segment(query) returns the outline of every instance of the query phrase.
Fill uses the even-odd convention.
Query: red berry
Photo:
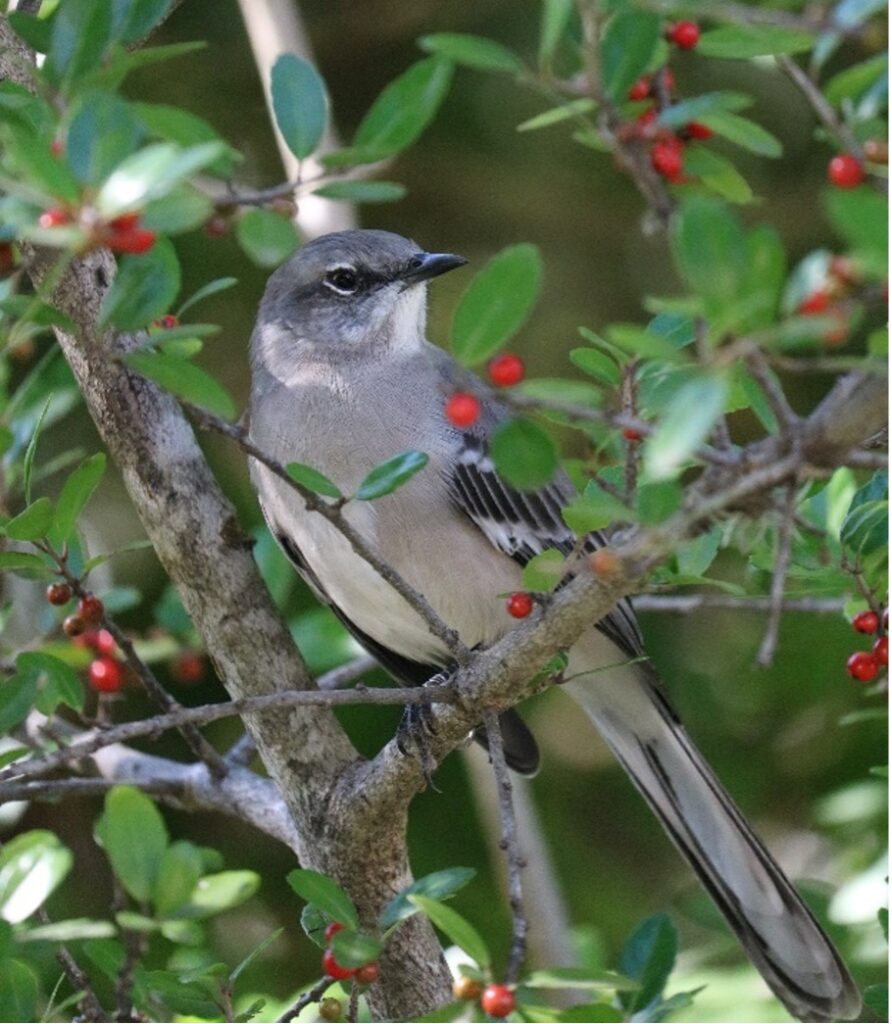
[[[691,21],[684,20],[679,22],[668,31],[668,39],[681,49],[688,50],[693,49],[698,43],[700,36],[700,30],[697,24]]]
[[[38,220],[39,227],[47,229],[67,224],[71,222],[71,218],[68,212],[61,208],[56,207],[48,210],[41,214]]]
[[[879,625],[879,616],[874,612],[870,610],[866,610],[856,615],[852,621],[852,625],[855,630],[860,633],[869,635],[874,634],[878,631]]]
[[[820,289],[808,295],[800,304],[798,308],[798,313],[806,315],[815,315],[820,314],[826,311],[830,302],[830,296],[826,290]]]
[[[62,155],[64,151],[64,143],[60,140],[56,139],[51,142],[50,147],[51,154],[57,157]]]
[[[649,76],[643,76],[636,81],[629,90],[628,94],[628,98],[633,101],[640,101],[645,99],[650,95],[651,89],[651,81]]]
[[[206,672],[206,661],[201,653],[193,650],[185,650],[179,653],[171,667],[171,673],[175,681],[184,685],[191,685],[199,683],[204,679]]]
[[[64,633],[71,638],[80,638],[86,628],[86,624],[84,620],[80,615],[74,614],[65,618],[62,627]]]
[[[162,329],[173,329],[179,325],[179,319],[174,315],[168,314],[160,318],[154,320],[152,324],[155,327]]]
[[[112,251],[127,254],[142,254],[150,250],[154,245],[157,237],[154,231],[143,228],[135,228],[127,230],[116,232],[108,238],[107,245]]]
[[[15,268],[15,257],[12,245],[8,242],[0,243],[0,277],[4,277],[10,274]]]
[[[514,1009],[516,1004],[514,994],[507,986],[499,984],[493,984],[486,987],[481,997],[481,1006],[486,1013],[493,1017],[500,1018],[506,1018]]]
[[[139,212],[129,212],[118,217],[110,221],[109,225],[113,232],[117,233],[122,232],[129,231],[138,226],[141,215]]]
[[[878,662],[874,654],[863,651],[859,651],[852,654],[847,661],[847,672],[855,679],[862,682],[868,682],[874,679],[878,673]]]
[[[87,624],[94,625],[99,623],[102,619],[104,615],[104,607],[102,601],[93,594],[89,593],[83,596],[79,601],[77,607],[78,613]]]
[[[322,964],[323,973],[336,980],[345,980],[354,976],[356,972],[355,969],[346,968],[337,963],[333,953],[329,948],[323,953]]]
[[[342,923],[337,921],[333,921],[325,928],[324,937],[326,943],[330,943],[335,935],[344,929],[345,925]]]
[[[661,175],[671,181],[675,181],[680,177],[683,167],[682,149],[680,140],[674,139],[657,142],[654,146],[651,153],[651,162],[654,169]]]
[[[532,612],[534,604],[532,596],[526,592],[514,592],[509,597],[506,603],[506,608],[508,612],[512,617],[520,619],[525,618]]]
[[[691,122],[686,127],[686,133],[690,138],[698,140],[708,140],[714,135],[713,130],[706,125],[699,122]]]
[[[102,656],[93,660],[88,669],[88,680],[91,687],[98,692],[109,693],[119,692],[123,684],[123,673],[120,663],[108,656]]]
[[[643,436],[641,432],[633,428],[624,428],[622,432],[624,438],[631,442],[637,442],[641,440]]]
[[[879,665],[888,666],[888,636],[884,635],[876,640],[872,650],[872,653]]]
[[[481,405],[478,397],[466,392],[456,392],[447,401],[445,407],[446,418],[455,426],[462,429],[472,426],[479,419],[481,412]]]
[[[488,366],[489,377],[493,384],[499,387],[513,386],[523,380],[525,373],[525,367],[521,357],[511,353],[504,353],[491,360]]]
[[[861,184],[865,176],[864,168],[858,159],[853,154],[840,154],[833,158],[828,165],[828,177],[831,183],[839,188],[847,189],[856,187]]]
[[[67,583],[57,582],[47,586],[46,597],[48,602],[52,605],[60,606],[66,604],[71,600],[72,594],[71,590]]]
[[[636,119],[636,124],[640,127],[642,134],[645,134],[650,127],[656,120],[657,114],[656,108],[650,107],[638,115]]]
[[[112,634],[107,629],[90,630],[88,645],[92,647],[100,654],[105,655],[113,655],[117,650],[117,644]]]
[[[369,985],[378,980],[379,972],[378,964],[374,961],[357,969],[355,973],[355,977],[357,982],[362,985]]]

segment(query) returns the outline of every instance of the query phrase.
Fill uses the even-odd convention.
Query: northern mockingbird
[[[387,231],[360,230],[331,234],[311,241],[270,277],[252,339],[251,436],[261,449],[283,463],[299,461],[317,468],[349,495],[372,468],[401,452],[415,448],[428,454],[429,464],[394,493],[372,502],[349,501],[343,514],[369,545],[427,600],[470,648],[490,644],[514,626],[501,595],[522,589],[521,568],[533,555],[550,547],[568,553],[576,539],[560,517],[574,490],[564,474],[537,492],[518,492],[499,478],[487,453],[487,437],[510,413],[479,379],[425,339],[426,281],[466,262],[456,255],[422,252],[415,243]],[[572,646],[565,690],[584,709],[729,922],[767,983],[794,1016],[811,1021],[849,1020],[859,1014],[860,996],[838,953],[686,735],[649,663],[630,663],[645,652],[631,603],[624,601]],[[418,685],[449,666],[449,652],[412,608],[352,549],[334,526],[305,508],[295,492],[256,461],[251,472],[269,528],[307,582],[353,634],[401,682]],[[539,762],[534,740],[515,712],[501,718],[507,756],[514,769],[531,774]],[[482,402],[482,416],[470,429],[458,430],[444,417],[444,400],[457,390],[473,392]]]

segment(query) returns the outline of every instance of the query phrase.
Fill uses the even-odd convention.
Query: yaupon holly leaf
[[[317,494],[337,499],[343,497],[342,492],[328,477],[312,467],[301,463],[294,462],[287,464],[286,469],[289,476],[298,483]]]
[[[327,115],[327,100],[324,83],[315,68],[307,61],[292,54],[283,54],[276,60],[271,73],[271,90],[273,107],[277,125],[290,150],[299,160],[309,156],[317,147],[324,133]]]
[[[534,988],[557,989],[567,988],[572,989],[586,989],[623,992],[637,991],[640,987],[640,982],[613,971],[595,971],[580,967],[559,967],[535,970],[524,981],[524,985]]]
[[[363,966],[376,960],[380,954],[382,947],[381,941],[371,936],[349,929],[345,929],[336,933],[332,941],[331,948],[339,965],[350,968]]]
[[[17,923],[29,917],[57,887],[69,872],[73,863],[71,852],[63,845],[54,833],[44,830],[33,830],[19,835],[6,842],[0,852],[0,919],[12,923]]]
[[[384,181],[356,181],[334,182],[315,189],[313,194],[330,199],[361,203],[373,203],[392,202],[402,199],[407,193],[406,187],[399,183]]]
[[[664,914],[657,914],[645,920],[628,939],[620,955],[619,967],[623,974],[638,982],[640,987],[631,994],[620,993],[621,1004],[629,1011],[634,1012],[642,1010],[660,996],[673,968],[677,951],[677,933],[669,917]]]
[[[376,467],[361,481],[355,496],[358,500],[371,501],[389,494],[401,487],[413,476],[425,467],[429,460],[429,456],[422,452],[413,450],[399,454]]]
[[[187,907],[183,912],[189,916],[204,919],[230,909],[243,903],[256,893],[260,886],[261,878],[256,872],[249,870],[228,870],[206,875],[200,878],[191,895]]]
[[[53,507],[49,498],[42,497],[34,501],[6,524],[4,531],[9,538],[20,541],[34,541],[44,536],[53,520]]]
[[[202,874],[203,864],[200,850],[192,843],[180,840],[170,844],[163,853],[152,886],[152,899],[157,917],[165,917],[186,906]]]
[[[135,150],[142,139],[142,129],[130,105],[115,94],[99,91],[91,91],[79,97],[77,108],[66,133],[65,155],[69,166],[82,184],[96,186],[109,176],[118,164]]]
[[[728,25],[702,32],[697,47],[697,53],[703,56],[736,59],[744,59],[763,56],[798,53],[809,49],[814,45],[815,37],[810,34],[778,26],[758,25]]]
[[[310,869],[295,869],[286,876],[287,883],[299,896],[325,913],[334,921],[340,922],[355,931],[359,929],[359,920],[357,911],[352,901],[343,889],[331,877]]]
[[[618,101],[624,99],[629,88],[648,67],[661,40],[662,20],[658,14],[627,8],[620,8],[607,25],[601,41],[602,78],[605,90],[611,98]]]
[[[61,659],[42,651],[31,651],[20,654],[16,659],[16,670],[18,678],[26,678],[34,681],[36,688],[34,700],[35,707],[45,715],[50,715],[61,702],[76,710],[82,710],[84,698],[83,685],[75,670]]]
[[[558,468],[558,452],[555,442],[547,432],[529,419],[514,419],[500,425],[493,434],[490,444],[490,453],[499,474],[512,486],[521,490],[533,490],[550,482]]]
[[[208,373],[188,360],[156,351],[133,351],[124,358],[126,364],[180,398],[202,407],[225,418],[232,418],[235,414],[234,400],[220,383]]]
[[[299,235],[293,222],[270,210],[262,209],[252,209],[240,216],[236,223],[236,237],[244,252],[259,266],[268,268],[278,266],[296,249],[299,243]]]
[[[656,428],[644,444],[644,470],[650,480],[663,480],[674,475],[705,439],[723,411],[728,389],[728,378],[723,374],[709,373],[692,378],[676,392]]]
[[[150,251],[140,255],[125,256],[120,262],[119,271],[102,304],[99,320],[101,326],[111,324],[123,330],[133,331],[143,328],[170,308],[180,288],[181,274],[178,258],[171,242],[165,238],[158,238]]]
[[[97,834],[110,861],[115,875],[129,895],[140,903],[149,900],[168,843],[168,833],[162,817],[150,798],[132,787],[116,785],[106,796],[103,814],[97,825]]]
[[[411,903],[410,897],[414,895],[422,895],[442,901],[452,895],[469,883],[476,873],[473,868],[455,867],[435,872],[414,881],[391,900],[380,914],[378,920],[379,928],[386,929],[417,912],[417,907]]]
[[[437,33],[421,37],[418,41],[420,48],[429,53],[438,54],[458,64],[479,70],[518,74],[524,70],[524,65],[520,58],[500,43],[490,39],[473,35],[453,33]]]
[[[106,456],[102,453],[96,453],[83,461],[66,479],[57,501],[52,533],[52,540],[61,545],[68,541],[84,508],[102,479],[106,464]]]
[[[431,920],[451,941],[457,945],[481,967],[487,967],[491,961],[488,948],[477,930],[468,921],[449,906],[422,895],[414,894],[408,899]]]

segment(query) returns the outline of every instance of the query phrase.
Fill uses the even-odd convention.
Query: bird
[[[422,451],[428,464],[396,491],[374,501],[347,501],[341,512],[370,548],[426,600],[469,649],[487,647],[519,624],[506,611],[505,593],[520,591],[523,565],[547,548],[569,553],[578,541],[560,514],[576,493],[563,471],[534,492],[517,490],[498,475],[487,446],[494,431],[512,412],[483,381],[425,338],[427,282],[468,262],[458,255],[421,249],[415,242],[389,231],[360,229],[322,235],[304,245],[269,277],[251,339],[250,437],[259,450],[282,463],[302,462],[325,474],[347,496],[374,467],[404,451]],[[571,646],[564,690],[582,708],[717,905],[757,969],[789,1012],[803,1021],[849,1021],[860,1013],[860,994],[838,952],[686,733],[646,652],[631,600],[624,599]],[[307,509],[296,491],[255,458],[249,470],[267,526],[303,578],[353,635],[399,683],[418,686],[451,669],[451,652],[412,607],[352,548],[334,523]],[[539,753],[532,733],[512,709],[500,717],[506,760],[515,771],[529,776],[539,768]],[[470,428],[458,429],[445,417],[445,400],[457,391],[469,392],[480,399],[481,416]],[[604,534],[592,534],[585,543],[603,546]]]

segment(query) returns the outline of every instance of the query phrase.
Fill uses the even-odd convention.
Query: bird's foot
[[[406,705],[397,730],[396,738],[397,748],[406,757],[417,757],[427,784],[435,791],[439,792],[432,779],[432,775],[438,766],[430,748],[430,739],[437,734],[436,717],[431,704],[426,702]],[[423,687],[439,686],[449,682],[452,674],[447,671],[439,673],[425,682]]]

